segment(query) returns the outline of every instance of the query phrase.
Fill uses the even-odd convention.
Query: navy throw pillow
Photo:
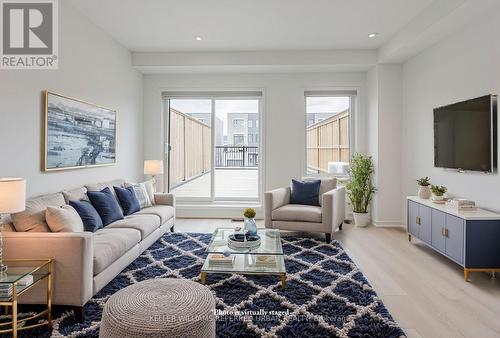
[[[69,205],[73,207],[76,210],[83,222],[85,231],[94,232],[103,227],[103,223],[99,215],[96,210],[90,202],[85,200],[77,201],[73,201],[69,200]]]
[[[319,195],[321,180],[299,181],[292,179],[291,196],[290,200],[290,204],[299,204],[306,205],[319,206]]]
[[[107,187],[102,190],[98,192],[86,192],[92,204],[97,211],[102,220],[104,226],[105,226],[123,218],[123,214],[121,210],[119,205],[110,189]]]
[[[133,187],[131,186],[124,188],[114,186],[114,189],[119,202],[123,210],[124,215],[127,216],[135,212],[140,211],[140,205],[138,200],[135,194]]]

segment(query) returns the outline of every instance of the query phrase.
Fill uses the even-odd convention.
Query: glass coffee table
[[[282,288],[286,287],[286,271],[283,252],[279,230],[269,229],[258,229],[257,233],[262,241],[258,247],[249,249],[239,249],[233,248],[228,245],[228,237],[234,233],[234,228],[217,228],[214,233],[211,241],[206,250],[208,254],[201,271],[200,278],[203,285],[205,282],[207,273],[217,273],[221,274],[228,273],[245,274],[268,275],[277,275],[281,277]],[[226,264],[220,264],[211,260],[211,257],[223,257],[227,262],[230,258],[231,262]]]
[[[0,306],[3,305],[6,315],[10,307],[12,311],[12,321],[0,323],[0,334],[7,333],[11,333],[14,338],[18,337],[18,331],[21,331],[41,326],[46,326],[51,327],[52,323],[52,271],[53,259],[19,259],[15,260],[2,260],[7,267],[6,272],[0,274]],[[18,319],[18,298],[27,291],[44,281],[46,280],[46,297],[47,304],[46,309],[40,311],[22,319]],[[34,322],[29,325],[28,322]],[[25,281],[29,278],[29,282]]]

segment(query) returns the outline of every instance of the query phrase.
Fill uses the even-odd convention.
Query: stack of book
[[[209,265],[216,266],[233,266],[234,262],[235,256],[231,255],[230,256],[226,256],[222,254],[209,254],[208,257]]]
[[[465,199],[450,199],[448,202],[448,206],[457,210],[458,211],[476,210],[475,202]]]
[[[31,285],[33,282],[33,275],[27,275],[25,276],[19,280],[18,279],[17,285],[23,287],[25,287]]]
[[[255,266],[273,267],[276,266],[276,256],[274,255],[260,255],[258,256],[257,256],[255,264],[257,265]]]
[[[13,284],[11,283],[1,283],[0,286],[0,298],[9,298],[12,296],[13,288]]]

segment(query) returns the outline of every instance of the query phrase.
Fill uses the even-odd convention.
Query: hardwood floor
[[[471,273],[470,282],[464,282],[462,268],[428,248],[416,239],[409,243],[405,229],[377,227],[357,228],[352,225],[344,224],[342,231],[338,231],[331,237],[340,241],[371,283],[390,312],[409,337],[500,337],[500,277],[493,279],[486,273]],[[176,231],[189,232],[211,232],[217,227],[231,227],[241,223],[215,219],[177,219]]]

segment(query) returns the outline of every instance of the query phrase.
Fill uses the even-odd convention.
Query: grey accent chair
[[[327,243],[331,243],[331,236],[337,229],[342,230],[342,225],[345,218],[345,187],[337,187],[336,178],[321,178],[320,195],[320,206],[290,204],[291,187],[286,187],[273,190],[264,193],[265,227],[268,228],[306,232],[324,233]],[[301,178],[305,180],[318,179],[319,178]]]

